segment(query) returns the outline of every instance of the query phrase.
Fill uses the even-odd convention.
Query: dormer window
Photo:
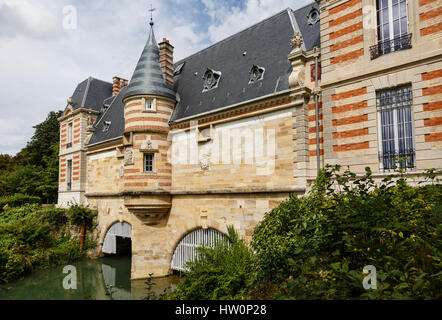
[[[108,132],[111,125],[111,121],[105,121],[104,124],[103,128],[103,132]]]
[[[185,64],[186,63],[182,63],[180,64],[175,68],[174,72],[174,76],[181,74],[184,66]]]
[[[109,106],[107,105],[103,105],[100,112],[103,114],[108,110]]]
[[[213,70],[208,68],[205,73],[203,77],[204,83],[204,87],[203,92],[205,92],[209,91],[218,87],[219,81],[221,77],[221,72]]]
[[[255,83],[263,79],[265,71],[265,69],[256,65],[254,65],[251,70],[250,73],[249,85],[250,84]]]
[[[310,25],[314,25],[319,22],[320,18],[320,13],[318,9],[314,8],[312,8],[312,9],[309,13],[307,17],[308,19],[308,24]]]

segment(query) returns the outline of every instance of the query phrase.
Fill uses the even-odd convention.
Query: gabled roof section
[[[112,91],[113,85],[110,83],[90,77],[89,78],[80,83],[75,90],[72,96],[73,101],[72,106],[74,110],[81,108],[85,108],[100,111],[104,100],[112,95]]]
[[[94,124],[95,130],[88,144],[88,146],[94,145],[121,137],[124,131],[124,109],[123,98],[127,91],[127,87],[124,87],[120,92],[114,99],[105,113],[101,115]],[[105,131],[106,123],[110,123],[110,125],[107,131]]]
[[[312,24],[309,23],[309,13],[313,10],[318,10],[319,13],[319,8],[316,2],[314,2],[295,11],[291,10],[294,16],[298,27],[304,40],[305,50],[309,51],[313,49],[315,46],[320,47],[320,20],[316,23]]]
[[[313,6],[317,8],[317,3],[313,3],[296,11],[289,8],[232,36],[180,61],[176,62],[175,67],[185,62],[185,66],[180,73],[174,77],[175,87],[179,99],[170,122],[175,122],[204,113],[213,112],[219,109],[273,94],[289,90],[289,83],[288,79],[292,69],[288,56],[292,49],[290,43],[295,31],[299,30],[304,38],[304,50],[312,50],[315,45],[319,45],[319,23],[312,26],[308,25],[308,14]],[[209,91],[203,92],[204,86],[203,76],[208,68],[219,71],[222,75],[216,88]],[[254,66],[258,66],[266,70],[263,79],[255,82],[250,82],[250,72]]]
[[[148,94],[161,96],[173,99],[175,99],[176,95],[172,86],[165,81],[159,60],[159,49],[155,37],[153,29],[153,23],[151,23],[151,27],[149,37],[145,47],[140,58],[125,95],[122,99],[137,95],[148,95]]]

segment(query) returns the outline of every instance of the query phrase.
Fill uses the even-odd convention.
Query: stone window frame
[[[68,159],[66,163],[66,190],[68,191],[72,191],[73,173],[73,159]]]
[[[67,142],[66,147],[67,149],[72,148],[73,144],[73,139],[74,133],[73,135],[73,130],[74,124],[73,126],[73,121],[71,121],[68,123],[67,132]]]
[[[156,113],[157,111],[157,98],[151,97],[143,97],[142,100],[142,113]],[[151,108],[149,109],[147,109],[147,102],[150,101],[151,101]]]
[[[395,86],[389,87],[380,88],[375,90],[376,102],[376,115],[377,119],[378,141],[379,163],[379,168],[381,172],[390,172],[396,170],[393,168],[389,168],[385,169],[383,164],[382,157],[383,151],[382,118],[380,114],[383,109],[379,107],[378,102],[378,94],[382,92],[389,91],[395,91],[401,88],[408,87],[410,88],[412,97],[410,102],[408,106],[396,107],[390,107],[390,108],[394,110],[401,108],[410,108],[410,113],[412,145],[414,153],[413,163],[413,167],[404,168],[408,172],[413,172],[417,170],[416,153],[416,136],[414,111],[414,100],[413,85],[412,81],[407,83],[399,84]],[[393,111],[393,119],[395,146],[395,152],[398,148],[398,128],[397,113]],[[384,109],[388,109],[388,107]]]
[[[155,152],[144,152],[143,155],[143,173],[152,174],[156,174],[155,168],[156,170],[155,159]],[[151,168],[152,166],[152,170],[145,170],[147,169],[147,165],[146,160],[147,162],[147,156],[152,156],[151,163],[152,161]]]
[[[364,58],[368,61],[374,61],[371,57],[371,47],[379,45],[377,13],[377,0],[362,0],[363,16],[363,30],[362,34],[364,38]],[[421,37],[419,30],[419,6],[417,1],[410,1],[406,0],[407,18],[407,22],[408,34],[412,35],[410,41],[410,47],[408,50],[414,48]],[[393,51],[392,53],[397,53],[404,50]],[[378,56],[382,57],[387,54]]]

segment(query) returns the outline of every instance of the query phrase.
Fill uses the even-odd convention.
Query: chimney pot
[[[128,84],[128,80],[116,76],[114,77],[113,78],[113,96],[119,95],[118,94],[121,90],[122,89]]]
[[[160,44],[159,42],[160,55],[159,59],[160,63],[163,73],[164,78],[168,83],[172,85],[174,84],[173,77],[174,65],[173,56],[174,48],[165,37],[163,40]]]

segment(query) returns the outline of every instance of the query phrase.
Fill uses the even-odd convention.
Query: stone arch
[[[119,242],[123,246],[125,251],[129,249],[125,247],[130,245],[130,251],[131,249],[132,230],[132,226],[129,222],[123,221],[115,221],[107,226],[104,233],[102,241],[102,253],[107,254],[118,254],[119,248]]]
[[[196,258],[197,256],[197,248],[203,245],[211,247],[215,245],[219,241],[228,241],[227,235],[214,228],[204,228],[198,227],[192,229],[184,234],[177,242],[173,248],[172,254],[170,262],[170,269],[173,271],[186,271],[185,266],[186,263]]]

